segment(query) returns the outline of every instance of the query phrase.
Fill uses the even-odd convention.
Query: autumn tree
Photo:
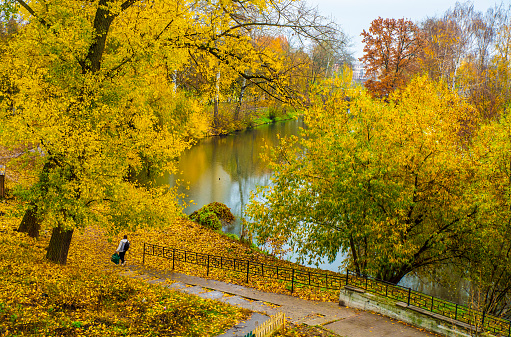
[[[440,83],[430,81],[425,77],[419,77],[404,88],[389,96],[389,103],[384,103],[345,85],[334,92],[329,91],[305,116],[306,127],[301,138],[283,139],[280,147],[273,150],[269,160],[274,173],[271,186],[257,191],[248,208],[248,214],[253,220],[251,227],[261,244],[270,241],[287,243],[303,258],[309,258],[313,261],[323,257],[333,262],[339,252],[348,255],[348,268],[396,283],[406,274],[420,268],[456,260],[468,252],[464,239],[470,234],[471,226],[477,208],[466,202],[465,190],[472,177],[466,163],[468,157],[463,151],[463,139],[458,136],[465,115],[471,108]]]
[[[496,81],[497,71],[495,64],[492,64],[492,60],[495,54],[498,34],[505,26],[509,24],[509,10],[505,11],[503,7],[489,8],[486,13],[477,12],[473,12],[470,18],[470,23],[469,30],[472,35],[472,43],[470,51],[464,58],[459,69],[458,88],[477,109],[478,116],[482,121],[495,118],[500,113],[499,111],[502,107],[499,97],[501,94],[500,84]]]
[[[497,114],[501,115],[504,109],[507,108],[511,99],[511,87],[510,83],[511,73],[511,23],[508,24],[501,27],[497,35],[496,40],[495,53],[491,61],[492,73],[490,79],[495,92],[496,92],[496,106]]]
[[[484,13],[475,10],[473,4],[467,3],[457,3],[455,7],[449,10],[440,18],[430,18],[423,23],[422,28],[425,37],[424,50],[420,59],[421,68],[434,79],[441,79],[447,82],[452,90],[457,90],[462,96],[467,98],[477,109],[477,118],[484,120],[494,118],[498,115],[503,103],[501,93],[506,90],[502,87],[504,82],[500,81],[504,68],[496,63],[502,61],[500,50],[506,37],[506,27],[509,23],[509,9],[502,5],[490,8]]]
[[[470,187],[469,194],[473,204],[478,206],[477,225],[471,232],[472,251],[471,260],[463,271],[473,283],[476,303],[483,311],[508,318],[511,317],[511,309],[508,304],[511,297],[511,200],[510,196],[511,188],[511,141],[511,119],[508,112],[499,118],[483,125],[473,137],[470,157],[473,161],[474,183]]]
[[[422,50],[423,38],[419,29],[412,21],[404,19],[384,19],[380,17],[372,21],[369,31],[362,32],[364,46],[364,54],[360,61],[364,62],[367,80],[364,84],[369,91],[376,97],[388,97],[395,89],[405,85],[412,75],[416,73],[418,69],[417,59]]]
[[[25,25],[1,56],[0,75],[9,74],[16,91],[3,91],[0,109],[2,144],[11,148],[18,146],[28,149],[18,160],[36,165],[29,179],[16,187],[16,193],[24,203],[26,210],[23,222],[30,227],[39,226],[52,232],[47,257],[54,262],[65,263],[73,231],[94,224],[99,224],[112,231],[165,224],[180,214],[174,189],[142,187],[134,178],[149,163],[153,173],[174,172],[176,158],[190,143],[190,136],[201,122],[200,108],[194,98],[179,97],[171,74],[186,67],[192,55],[200,55],[211,65],[206,68],[210,75],[221,71],[227,79],[238,73],[263,87],[266,81],[276,88],[280,87],[278,64],[272,60],[258,61],[258,54],[246,32],[259,26],[289,24],[290,28],[299,29],[301,15],[287,17],[287,21],[254,21],[249,14],[270,12],[276,8],[261,2],[231,2],[185,3],[173,0],[152,4],[131,0],[121,1],[109,0],[87,3],[71,0],[64,3],[15,0],[1,3],[3,7],[17,8]],[[321,29],[321,23],[308,21],[310,30]],[[247,74],[246,68],[262,68],[258,74]],[[175,103],[179,99],[185,100],[185,110]],[[285,97],[286,89],[276,91]]]
[[[338,67],[343,64],[351,64],[353,60],[351,56],[346,51],[345,46],[333,43],[313,43],[310,47],[309,53],[310,57],[309,81],[314,84],[323,79],[333,77]]]
[[[335,43],[340,46],[345,46],[346,38],[335,24],[318,13],[317,9],[311,8],[303,1],[286,0],[282,1],[265,3],[263,12],[254,4],[234,6],[230,12],[224,12],[224,16],[208,16],[201,19],[210,29],[209,35],[219,34],[214,44],[225,44],[225,37],[232,37],[234,32],[230,30],[224,31],[217,31],[224,21],[231,20],[233,26],[236,30],[236,35],[240,40],[250,41],[253,51],[250,55],[239,51],[238,55],[250,59],[250,63],[245,63],[245,67],[233,68],[234,62],[224,63],[218,56],[205,49],[190,50],[191,62],[178,71],[181,83],[213,102],[215,113],[218,117],[218,101],[234,100],[238,103],[234,113],[237,120],[239,112],[239,106],[248,89],[261,96],[265,96],[275,101],[298,104],[302,95],[294,86],[296,76],[300,74],[299,67],[302,62],[297,62],[295,52],[311,41],[319,43]],[[293,47],[286,39],[287,35],[296,37]],[[209,5],[200,7],[206,14],[209,10]]]
[[[442,79],[452,87],[454,84],[458,69],[460,65],[460,60],[456,57],[457,49],[462,48],[460,38],[460,28],[452,20],[428,19],[421,25],[425,36],[424,51],[421,56],[420,63],[422,69],[434,80],[438,80]]]

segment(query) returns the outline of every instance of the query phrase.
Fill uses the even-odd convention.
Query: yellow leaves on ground
[[[12,230],[21,220],[6,215],[0,217],[0,336],[22,335],[27,336],[77,336],[81,335],[94,336],[215,336],[246,317],[246,311],[218,302],[203,299],[139,281],[118,276],[120,266],[116,268],[108,259],[117,247],[117,242],[109,243],[100,231],[91,228],[76,236],[73,240],[67,266],[62,266],[51,263],[44,259],[45,253],[44,248],[48,243],[49,235],[45,234],[38,240],[29,238],[24,234]],[[2,211],[9,209],[2,204]]]
[[[142,229],[134,233],[127,233],[132,245],[126,259],[132,263],[142,264],[143,242],[205,254],[228,257],[256,262],[308,271],[318,271],[312,268],[308,268],[286,261],[280,260],[274,257],[251,248],[214,231],[208,229],[186,219],[182,219],[168,225],[160,231]],[[291,282],[261,277],[251,274],[247,285],[245,273],[211,268],[207,277],[207,267],[179,262],[175,262],[175,271],[183,273],[251,287],[265,291],[279,293],[290,294]],[[314,287],[302,286],[295,284],[293,295],[306,299],[337,302],[338,298],[338,292]],[[159,257],[145,256],[145,266],[165,271],[172,271],[172,261]],[[102,258],[107,260],[110,254],[106,253]]]

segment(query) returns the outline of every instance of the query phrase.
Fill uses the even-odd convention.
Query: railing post
[[[207,276],[209,276],[210,262],[210,256],[208,253],[207,266]]]
[[[172,270],[174,270],[175,258],[175,248],[173,248],[173,252],[172,263]]]
[[[453,319],[457,320],[458,305],[456,302],[455,307],[455,318]]]
[[[365,275],[365,290],[367,290],[368,286],[368,277],[369,276]]]
[[[411,291],[411,288],[409,288],[408,295],[408,299],[407,304],[409,307],[410,303]]]
[[[431,304],[431,312],[433,312],[433,308],[434,298],[435,297],[431,296],[432,303]]]
[[[292,294],[294,290],[294,268],[292,268],[292,281],[291,279],[292,283],[291,292]]]
[[[310,271],[308,271],[308,285],[310,286],[311,285],[310,276]]]
[[[250,282],[249,281],[249,266],[250,262],[251,261],[247,260],[247,268],[246,283]]]
[[[142,262],[144,266],[145,263],[145,252],[146,244],[144,241],[143,252],[143,261]]]
[[[386,291],[385,296],[388,297],[388,285],[386,282]]]
[[[348,285],[349,279],[349,269],[347,269],[346,272],[346,281],[345,285]]]

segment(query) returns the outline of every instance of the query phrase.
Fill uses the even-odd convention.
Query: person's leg
[[[120,258],[121,264],[124,264],[125,262],[125,258],[124,260],[125,254],[127,252],[119,252],[119,256]]]

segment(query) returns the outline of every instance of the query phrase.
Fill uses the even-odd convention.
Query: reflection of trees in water
[[[439,266],[441,267],[420,269],[414,272],[407,274],[398,284],[426,294],[432,296],[440,298],[456,303],[466,305],[471,301],[471,296],[472,288],[470,283],[463,277],[462,272],[452,265]]]
[[[224,202],[230,207],[232,212],[237,217],[237,221],[223,230],[236,233],[238,235],[243,234],[242,223],[240,218],[243,213],[246,201],[249,199],[250,192],[255,189],[257,185],[268,185],[270,172],[266,165],[261,158],[261,153],[266,144],[270,149],[278,144],[278,135],[283,136],[287,136],[297,134],[302,121],[289,121],[288,122],[272,124],[251,130],[239,133],[232,137],[225,137],[222,144],[218,143],[216,147],[216,151],[221,152],[223,156],[221,162],[224,169],[230,176],[232,185],[228,194],[230,198]]]
[[[184,211],[188,214],[208,203],[216,201],[226,204],[237,217],[241,216],[242,212],[252,190],[258,185],[268,185],[270,172],[260,155],[264,145],[268,144],[270,148],[276,146],[278,139],[277,135],[286,136],[298,133],[299,127],[303,126],[303,121],[293,120],[264,126],[227,136],[213,137],[201,140],[195,146],[183,153],[179,160],[179,170],[183,173],[172,176],[167,175],[164,179],[159,179],[157,183],[169,183],[172,187],[178,179],[183,180],[184,185],[180,187],[179,191],[187,195],[187,200],[194,200],[199,204],[189,207]],[[235,226],[225,230],[238,234]],[[238,227],[238,221],[233,225]],[[185,188],[189,183],[189,190]]]

